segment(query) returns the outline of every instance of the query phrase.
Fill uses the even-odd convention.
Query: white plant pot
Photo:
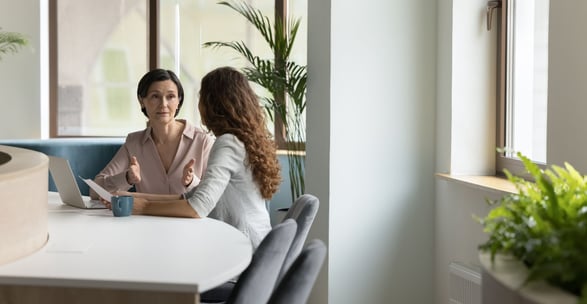
[[[543,281],[537,281],[523,284],[528,276],[528,270],[522,262],[511,256],[497,255],[492,263],[490,253],[480,251],[479,256],[482,267],[482,304],[492,304],[496,303],[503,304],[578,304],[578,297],[557,287],[555,287]]]
[[[38,250],[46,243],[48,236],[47,206],[48,188],[48,157],[41,153],[25,149],[6,146],[0,146],[1,159],[0,172],[0,265],[26,256]]]

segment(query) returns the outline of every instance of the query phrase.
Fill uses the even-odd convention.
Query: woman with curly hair
[[[276,147],[266,126],[265,119],[256,94],[252,89],[247,79],[241,72],[229,67],[221,67],[210,72],[201,81],[199,109],[203,124],[215,135],[216,139],[211,149],[206,170],[199,185],[183,195],[165,195],[138,193],[125,193],[135,196],[133,214],[187,217],[210,217],[224,221],[238,229],[250,238],[254,249],[271,229],[269,215],[265,203],[277,191],[281,181],[280,168],[276,154]]]

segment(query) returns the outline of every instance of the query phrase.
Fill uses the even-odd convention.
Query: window
[[[498,152],[497,161],[497,171],[502,172],[505,168],[516,174],[523,172],[523,167],[515,155],[516,152],[521,152],[535,162],[544,165],[547,161],[546,148],[548,66],[548,40],[549,0],[501,0],[502,9],[501,20],[499,31],[500,41],[500,71],[498,113],[498,147],[505,147],[505,152]]]
[[[122,1],[60,0],[55,2],[56,7],[57,43],[57,70],[55,74],[57,78],[56,96],[56,129],[50,133],[57,136],[121,136],[144,127],[144,119],[137,105],[136,94],[136,84],[142,75],[148,70],[146,49],[147,43],[147,1]]]
[[[270,58],[272,54],[265,43],[244,18],[228,8],[213,1],[179,0],[106,0],[102,1],[86,0],[54,0],[50,2],[51,46],[52,53],[50,62],[51,70],[51,122],[50,137],[89,136],[124,136],[128,133],[145,128],[146,119],[141,112],[136,99],[136,85],[145,72],[156,67],[173,70],[181,79],[185,93],[184,104],[177,118],[184,118],[196,125],[200,124],[197,102],[200,79],[205,73],[218,66],[227,65],[242,67],[246,63],[239,59],[237,54],[227,49],[204,49],[200,46],[206,41],[219,40],[244,40],[257,54]],[[306,51],[306,11],[307,1],[297,1],[284,10],[302,18],[303,25],[292,56],[297,61],[305,65]],[[252,4],[269,16],[273,16],[277,2],[273,1],[256,1]]]

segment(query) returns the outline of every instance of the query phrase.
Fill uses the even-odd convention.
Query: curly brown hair
[[[245,75],[231,67],[222,67],[209,72],[201,81],[199,108],[203,124],[217,136],[228,133],[236,136],[244,145],[248,156],[247,165],[251,168],[254,179],[260,190],[263,199],[270,199],[277,190],[281,182],[280,166],[276,154],[276,146],[266,126],[264,115],[257,96],[251,87]]]

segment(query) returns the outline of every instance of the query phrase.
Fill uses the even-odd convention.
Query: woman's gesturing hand
[[[104,204],[106,207],[107,208],[111,210],[112,208],[112,207],[111,203],[105,200],[104,198],[100,197],[99,198],[100,202]]]
[[[136,157],[132,156],[130,160],[130,164],[126,174],[126,177],[128,184],[132,185],[140,183],[141,179],[140,166],[138,161]]]
[[[182,181],[185,187],[189,186],[192,182],[194,177],[194,171],[195,159],[191,159],[186,165],[183,170],[183,176]]]

